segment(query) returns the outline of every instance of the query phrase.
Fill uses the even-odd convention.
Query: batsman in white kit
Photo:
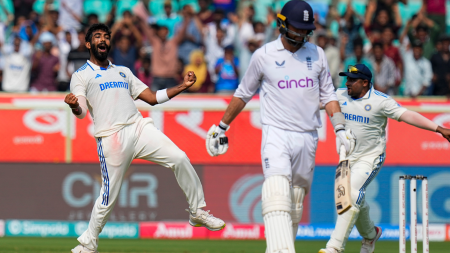
[[[294,0],[286,3],[278,17],[278,24],[281,35],[274,41],[266,44],[257,50],[253,55],[247,71],[235,93],[219,125],[213,125],[208,131],[206,145],[208,153],[212,156],[224,154],[228,148],[228,139],[225,134],[230,124],[259,89],[260,95],[262,130],[261,159],[265,178],[262,191],[262,208],[267,246],[267,253],[295,253],[294,243],[303,209],[303,199],[310,189],[315,165],[315,155],[318,142],[317,129],[321,127],[320,112],[320,104],[324,105],[334,127],[338,145],[344,145],[348,155],[351,151],[350,140],[353,136],[350,130],[346,133],[344,115],[341,113],[323,49],[306,41],[315,28],[312,7],[305,1]]]
[[[213,231],[221,230],[225,227],[225,223],[202,209],[206,206],[202,186],[198,176],[185,153],[176,146],[171,140],[155,127],[151,118],[143,118],[135,105],[134,100],[140,99],[152,105],[161,104],[185,90],[194,84],[196,80],[195,74],[191,71],[185,76],[183,84],[170,88],[153,92],[131,72],[128,68],[112,64],[107,59],[110,48],[110,30],[105,24],[96,24],[91,26],[86,34],[85,43],[90,52],[90,60],[72,75],[70,87],[72,92],[66,96],[65,101],[72,109],[73,113],[80,119],[85,118],[88,109],[94,121],[94,136],[97,141],[97,149],[101,166],[102,180],[101,192],[94,205],[88,228],[78,239],[80,245],[72,249],[72,253],[82,253],[97,252],[99,235],[105,225],[117,199],[122,183],[124,175],[132,161],[136,158],[154,162],[172,170],[189,203],[189,223],[193,226],[202,226]]]
[[[385,153],[386,145],[386,126],[388,118],[404,122],[419,128],[439,133],[450,142],[450,130],[440,126],[416,112],[408,110],[402,107],[391,97],[374,89],[371,82],[372,74],[368,67],[363,64],[348,67],[348,72],[342,72],[338,75],[347,77],[346,88],[337,89],[337,94],[341,108],[346,120],[346,128],[352,129],[356,140],[353,152],[345,158],[350,162],[350,188],[351,206],[348,210],[338,215],[335,228],[325,249],[321,249],[318,253],[344,253],[345,246],[351,231],[355,225],[358,231],[363,238],[360,253],[373,253],[375,249],[375,242],[380,238],[382,231],[380,227],[375,226],[369,215],[369,207],[365,200],[365,192],[367,187],[376,176],[382,167],[386,157]]]

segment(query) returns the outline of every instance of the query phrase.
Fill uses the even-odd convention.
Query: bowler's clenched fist
[[[190,87],[195,83],[197,79],[195,73],[192,71],[188,71],[184,78],[184,80],[183,84],[188,88]]]
[[[70,108],[74,109],[78,108],[79,105],[78,100],[78,99],[74,94],[70,93],[71,94],[66,95],[64,102],[70,106]]]

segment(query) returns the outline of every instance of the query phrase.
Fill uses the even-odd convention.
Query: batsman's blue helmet
[[[313,11],[311,7],[307,2],[300,0],[291,0],[284,5],[281,11],[281,13],[277,15],[278,20],[283,22],[289,24],[298,29],[315,30],[316,28],[314,24],[314,16]]]

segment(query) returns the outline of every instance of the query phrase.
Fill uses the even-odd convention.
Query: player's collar
[[[285,49],[283,44],[282,43],[281,39],[281,35],[279,35],[277,40],[276,41],[276,48],[279,52],[280,51]]]
[[[89,60],[87,60],[87,64],[94,70],[103,70],[101,69],[105,70],[105,69],[93,63]],[[108,64],[109,62],[108,68],[115,66],[108,60]]]
[[[285,48],[283,44],[281,39],[281,35],[280,34],[275,42],[276,44],[276,49],[279,51],[285,50]],[[307,43],[306,41],[302,46],[302,48],[305,48]]]
[[[363,97],[356,99],[352,99],[355,100],[359,100],[366,99],[370,98],[371,92],[372,94],[373,85],[371,85],[371,87],[366,93]]]

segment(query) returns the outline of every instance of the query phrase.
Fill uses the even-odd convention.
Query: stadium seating
[[[163,14],[164,14],[164,3],[168,0],[153,0],[149,2],[149,9],[152,15],[157,16]],[[174,12],[178,12],[180,8],[179,2],[175,0],[171,0],[172,7],[172,11]]]
[[[42,14],[44,12],[44,8],[46,0],[36,0],[33,5],[33,10],[37,12],[38,14]],[[58,1],[54,1],[53,4],[55,8],[55,9],[59,10],[59,6],[60,2]]]
[[[12,0],[0,0],[2,3],[2,8],[0,8],[0,21],[3,22],[7,21],[7,15],[5,11],[3,10],[3,6],[10,14],[14,14],[14,11],[13,4]]]
[[[100,22],[105,22],[108,14],[111,11],[112,7],[112,2],[109,0],[85,0],[84,5],[84,11],[86,15],[93,14],[97,14]]]
[[[115,12],[116,17],[122,17],[122,13],[127,10],[132,11],[133,7],[140,1],[136,0],[118,0],[116,3],[116,14]]]

